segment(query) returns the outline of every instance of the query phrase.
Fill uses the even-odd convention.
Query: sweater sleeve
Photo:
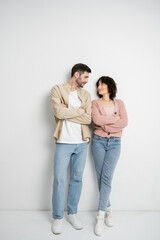
[[[92,101],[92,118],[94,123],[98,126],[103,126],[107,124],[114,124],[117,120],[118,122],[119,117],[115,114],[107,116],[107,115],[105,116],[101,114],[98,104],[97,105],[96,101]]]
[[[51,103],[55,117],[59,119],[67,119],[75,117],[77,117],[84,114],[84,109],[80,108],[78,109],[71,109],[63,107],[62,104],[63,103],[60,95],[56,87],[56,86],[52,88],[51,93]]]
[[[120,112],[119,117],[120,115],[120,119],[118,120],[113,124],[109,125],[105,125],[102,127],[104,131],[114,133],[114,132],[118,132],[122,130],[122,129],[128,125],[128,118],[125,106],[122,100],[120,102],[120,110],[119,110]]]

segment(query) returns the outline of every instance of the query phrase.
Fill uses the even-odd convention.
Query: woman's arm
[[[92,118],[94,123],[99,126],[103,126],[108,124],[112,124],[116,123],[117,120],[121,118],[115,114],[110,116],[105,116],[101,114],[98,104],[97,105],[96,101],[92,101]]]
[[[108,132],[118,132],[122,130],[123,128],[127,126],[128,122],[128,118],[125,106],[123,102],[124,101],[120,101],[120,119],[115,122],[114,124],[109,125],[105,125],[101,128],[105,131]]]

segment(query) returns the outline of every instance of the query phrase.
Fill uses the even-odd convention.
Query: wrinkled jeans
[[[52,206],[52,217],[56,219],[60,219],[63,218],[64,212],[64,204],[65,192],[66,178],[67,168],[70,162],[70,178],[68,192],[67,204],[67,208],[68,214],[72,214],[77,213],[77,209],[80,197],[82,186],[82,177],[85,164],[86,160],[87,145],[88,143],[86,141],[85,143],[75,144],[56,143],[56,149],[54,159],[54,181],[53,185]]]
[[[94,136],[92,142],[92,151],[97,177],[99,192],[100,193],[99,204],[98,210],[106,211],[107,208],[111,206],[109,198],[111,190],[111,185],[114,172],[116,165],[120,155],[121,143],[121,138],[119,137],[111,137],[109,138],[105,137],[101,137],[97,135],[94,134]]]

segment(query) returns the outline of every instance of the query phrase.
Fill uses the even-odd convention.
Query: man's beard
[[[79,77],[76,81],[76,83],[79,85],[77,86],[83,88],[83,87],[85,84],[81,82],[78,81],[82,79]]]

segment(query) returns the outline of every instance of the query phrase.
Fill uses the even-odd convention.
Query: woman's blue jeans
[[[68,192],[67,204],[67,208],[68,214],[72,214],[77,213],[77,209],[80,197],[82,186],[82,177],[85,164],[86,160],[87,144],[87,142],[84,143],[78,144],[69,144],[57,143],[56,145],[56,149],[54,159],[54,181],[53,185],[52,208],[52,214],[53,218],[58,219],[59,219],[63,218],[64,212],[64,204],[65,192],[66,178],[67,168],[70,162],[70,178]]]
[[[98,210],[106,211],[106,209],[110,206],[110,202],[109,198],[111,190],[111,185],[114,171],[118,160],[120,155],[121,143],[121,138],[119,137],[111,137],[109,138],[105,137],[101,137],[97,135],[94,134],[94,136],[92,142],[92,152],[97,176],[99,192],[100,193],[99,204]]]

